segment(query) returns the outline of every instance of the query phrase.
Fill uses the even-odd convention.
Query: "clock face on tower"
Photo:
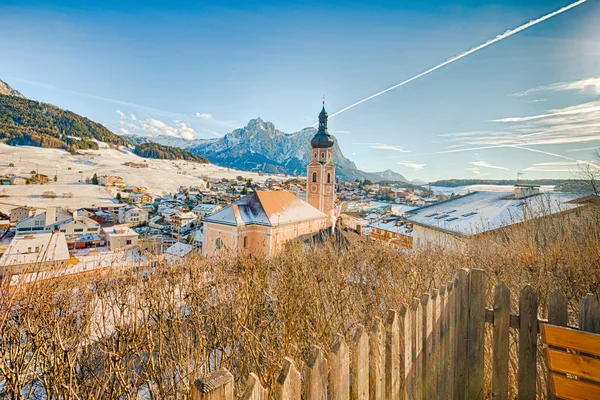
[[[326,189],[326,193],[329,194],[330,194],[332,190],[330,186],[327,186]]]
[[[313,184],[310,187],[311,192],[316,193],[317,191],[317,185]]]

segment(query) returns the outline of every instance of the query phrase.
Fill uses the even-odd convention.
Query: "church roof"
[[[317,132],[311,141],[311,146],[314,148],[328,148],[334,146],[334,141],[328,132],[327,125],[328,115],[323,104],[322,110],[319,115],[319,126]]]
[[[222,209],[210,215],[206,216],[202,221],[207,222],[235,226],[254,225],[271,226],[276,226],[280,224],[299,222],[312,219],[319,219],[327,217],[326,215],[291,193],[286,191],[257,191],[236,201]]]

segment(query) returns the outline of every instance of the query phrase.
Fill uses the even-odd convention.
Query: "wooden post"
[[[348,347],[345,340],[344,336],[340,334],[336,334],[331,349],[329,360],[330,367],[329,378],[329,384],[330,400],[348,400],[350,394],[349,367],[350,367]]]
[[[389,310],[387,313],[385,323],[386,338],[385,355],[385,387],[386,399],[400,399],[400,363],[399,340],[400,336],[399,331],[399,322],[397,312],[396,310]]]
[[[495,286],[494,295],[494,310],[493,333],[492,377],[492,398],[500,400],[508,400],[508,393],[509,377],[508,373],[509,359],[509,338],[510,316],[510,292],[508,288],[503,282]]]
[[[350,396],[351,400],[369,400],[369,339],[365,331],[364,326],[358,324],[351,343],[351,372],[352,376]]]
[[[437,341],[437,351],[434,355],[436,360],[437,372],[437,388],[436,386],[437,399],[443,400],[446,396],[445,381],[445,366],[447,354],[446,353],[446,334],[447,330],[446,319],[447,315],[446,300],[446,287],[442,286],[438,291],[438,294],[436,304],[437,310],[436,314],[437,320],[436,325],[434,325],[434,333],[437,328],[437,333],[434,337]]]
[[[432,303],[429,294],[424,294],[421,299],[422,315],[422,325],[423,359],[421,377],[422,377],[423,395],[423,399],[432,399],[433,397],[432,389],[431,385],[432,381],[432,332]]]
[[[454,365],[455,343],[455,299],[454,282],[449,282],[447,285],[447,299],[446,303],[447,313],[446,319],[447,329],[446,355],[445,372],[445,386],[447,395],[443,397],[447,399],[454,399]]]
[[[304,369],[304,392],[307,400],[327,400],[327,363],[324,357],[322,349],[314,344],[310,350],[308,359]]]
[[[377,400],[385,400],[385,332],[381,318],[376,317],[369,334],[369,389],[370,399]]]
[[[301,388],[300,373],[296,368],[293,361],[289,358],[285,357],[282,368],[276,382],[275,391],[275,400],[300,400],[301,396]]]
[[[403,304],[400,309],[398,317],[399,345],[399,380],[400,384],[399,393],[399,400],[405,400],[405,389],[406,383],[405,376],[406,374],[405,367],[406,353],[410,354],[410,346],[407,351],[405,344],[406,329],[406,321],[409,320],[408,314],[408,310],[407,306]]]
[[[469,304],[468,320],[467,367],[467,378],[468,390],[467,395],[468,399],[484,399],[484,373],[485,369],[484,358],[484,345],[486,298],[487,274],[484,270],[472,269],[470,275]]]
[[[414,299],[415,309],[413,324],[414,334],[413,338],[414,342],[414,351],[415,357],[413,362],[414,376],[413,382],[414,390],[414,398],[419,400],[423,398],[423,356],[424,358],[422,319],[423,312],[421,300],[417,298]]]
[[[454,385],[454,397],[459,400],[467,399],[467,381],[468,377],[467,366],[468,320],[469,295],[470,283],[470,275],[468,269],[462,269],[458,271],[456,284],[455,301],[456,307],[455,312],[456,326],[455,333],[456,331],[455,341],[456,347],[454,361],[454,372],[455,376]]]
[[[591,294],[587,294],[584,298],[580,300],[579,307],[579,328],[580,330],[597,334],[600,333],[600,305],[598,301],[595,296]]]
[[[222,369],[211,373],[205,377],[198,379],[194,384],[192,391],[192,400],[233,400],[233,394],[234,388],[233,375],[225,369]]]
[[[568,303],[566,297],[559,289],[556,289],[550,293],[548,299],[548,323],[554,325],[567,327],[568,321]],[[550,386],[549,372],[546,379],[547,385],[547,398],[550,400],[559,400],[559,398],[553,395]]]
[[[241,396],[240,400],[268,400],[268,394],[267,390],[263,388],[258,377],[254,373],[250,373],[246,386],[245,390]]]
[[[537,324],[538,298],[537,294],[530,285],[526,285],[520,292],[519,312],[520,316],[519,339],[518,382],[518,395],[519,399],[536,399],[537,345],[537,339],[538,329]]]
[[[413,393],[413,386],[412,382],[413,378],[413,328],[412,330],[413,310],[411,305],[407,310],[404,320],[404,324],[400,327],[403,331],[404,345],[404,367],[403,369],[404,373],[403,377],[404,385],[404,398],[408,400],[414,398]]]

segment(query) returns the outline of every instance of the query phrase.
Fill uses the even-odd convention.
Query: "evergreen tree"
[[[98,178],[96,173],[95,172],[91,180],[91,183],[95,185],[98,185]]]

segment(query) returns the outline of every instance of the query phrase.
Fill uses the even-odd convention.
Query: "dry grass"
[[[518,292],[525,283],[530,283],[539,294],[541,315],[545,315],[547,294],[558,287],[567,295],[571,309],[576,310],[578,300],[589,291],[597,294],[600,281],[600,217],[597,212],[589,212],[568,221],[552,219],[523,225],[507,234],[473,240],[463,252],[435,249],[406,253],[394,248],[362,240],[353,241],[351,247],[341,254],[332,248],[292,245],[284,254],[269,260],[256,259],[250,255],[226,255],[217,260],[189,259],[183,263],[84,281],[67,278],[4,290],[0,302],[0,398],[136,399],[141,392],[155,399],[188,398],[192,381],[212,370],[225,366],[234,374],[239,389],[250,372],[257,373],[265,386],[272,387],[284,356],[304,360],[309,345],[316,344],[328,349],[335,333],[343,333],[348,338],[357,324],[370,325],[374,317],[383,315],[385,309],[396,308],[450,280],[458,268],[480,268],[489,272],[489,306],[494,284],[504,280],[511,290],[514,311],[518,310]]]

